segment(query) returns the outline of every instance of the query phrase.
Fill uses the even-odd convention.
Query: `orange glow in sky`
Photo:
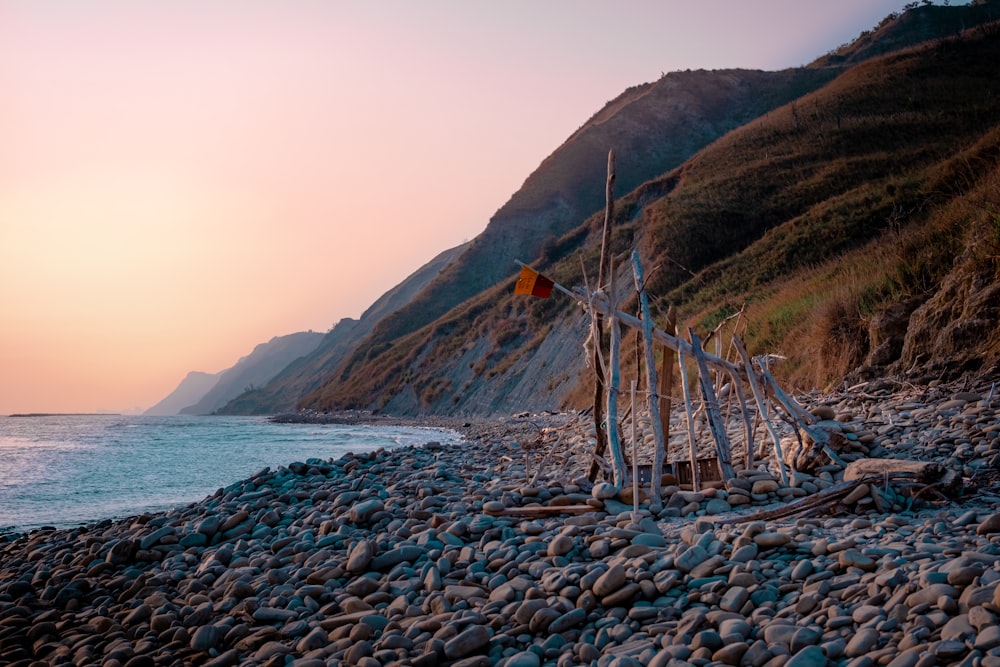
[[[721,0],[713,3],[648,0],[617,4],[593,0],[421,1],[117,1],[5,0],[0,7],[0,405],[0,413],[120,411],[149,407],[172,391],[189,370],[218,372],[271,337],[309,329],[325,332],[342,317],[357,317],[377,298],[439,252],[476,236],[539,163],[603,105],[625,89],[679,69],[739,67],[774,70],[805,64],[901,9],[904,1]]]

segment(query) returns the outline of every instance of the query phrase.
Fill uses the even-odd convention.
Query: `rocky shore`
[[[938,462],[960,472],[967,490],[957,499],[874,483],[830,510],[765,522],[752,515],[825,490],[841,480],[842,467],[830,464],[781,484],[772,464],[761,462],[721,487],[695,492],[668,485],[663,506],[633,508],[616,488],[586,481],[594,428],[583,415],[538,415],[456,426],[467,438],[460,446],[425,445],[266,469],[205,499],[169,512],[65,530],[38,530],[0,545],[0,664],[19,666],[288,665],[563,666],[778,665],[1000,666],[1000,486],[1000,401],[984,386],[917,387],[874,383],[834,396],[805,396],[803,403],[830,415],[850,445],[849,458],[873,456]],[[542,506],[574,507],[578,513],[543,516]]]

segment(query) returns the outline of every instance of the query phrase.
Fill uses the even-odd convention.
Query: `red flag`
[[[514,294],[523,294],[546,298],[550,296],[554,283],[549,279],[527,266],[522,265],[520,275],[515,286]]]

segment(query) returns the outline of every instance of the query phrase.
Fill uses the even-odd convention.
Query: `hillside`
[[[737,70],[671,73],[656,82],[631,88],[607,104],[547,158],[490,221],[485,230],[470,243],[463,253],[413,300],[378,322],[369,337],[355,349],[341,375],[346,380],[355,368],[398,339],[420,329],[469,299],[510,276],[514,260],[557,250],[551,244],[603,206],[604,168],[608,146],[614,145],[631,156],[618,175],[620,187],[627,191],[679,164],[716,138],[765,112],[824,84],[834,76],[835,69],[791,69],[780,72]]]
[[[198,371],[193,371],[188,373],[175,389],[166,397],[153,406],[146,410],[143,414],[149,416],[170,416],[180,414],[182,409],[198,401],[215,386],[219,379],[219,373],[212,374]]]
[[[312,352],[284,367],[268,381],[231,396],[229,402],[216,411],[221,414],[271,414],[293,410],[301,397],[319,387],[343,362],[346,357],[373,328],[388,315],[407,304],[464,251],[467,243],[440,253],[402,282],[385,293],[357,319],[343,318],[325,335]]]
[[[1000,107],[994,63],[1000,53],[1000,30],[993,25],[835,70],[822,65],[826,83],[741,125],[681,164],[636,184],[623,177],[649,158],[626,131],[607,135],[601,154],[586,158],[596,174],[585,180],[591,206],[602,199],[606,148],[618,151],[620,197],[614,242],[618,254],[638,246],[651,273],[648,285],[662,314],[669,302],[679,307],[682,321],[705,332],[747,303],[750,326],[745,338],[752,350],[784,353],[790,360],[781,368],[787,379],[805,388],[841,381],[851,373],[905,372],[940,376],[996,362],[995,296],[997,244],[997,142]],[[512,281],[507,279],[431,319],[448,300],[430,303],[428,291],[376,330],[341,370],[299,404],[316,409],[369,408],[400,414],[484,414],[581,406],[583,318],[565,299],[531,300],[510,295]],[[494,256],[518,253],[567,285],[582,284],[581,259],[595,273],[600,212],[537,246],[518,241],[520,233],[556,234],[543,214],[504,228]],[[623,123],[654,88],[637,88],[610,104],[587,123],[596,126]],[[926,10],[968,11],[972,8],[918,7],[878,29],[896,35]],[[962,324],[935,331],[934,297],[946,301]],[[679,82],[745,80],[738,73],[675,73]],[[457,280],[465,264],[457,261],[446,275]],[[585,126],[552,157],[578,142]],[[466,253],[488,242],[486,231]],[[422,314],[400,323],[420,305]]]
[[[181,410],[180,414],[199,415],[213,414],[233,399],[248,390],[267,383],[290,364],[312,352],[323,339],[323,334],[310,331],[275,337],[268,342],[257,345],[250,354],[242,358],[232,367],[218,374],[218,379],[214,386],[198,399]]]

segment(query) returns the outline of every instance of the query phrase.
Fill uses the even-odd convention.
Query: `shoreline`
[[[0,662],[19,666],[68,663],[139,667],[143,665],[378,665],[537,666],[792,665],[963,664],[1000,665],[1000,490],[993,475],[1000,458],[1000,407],[953,386],[882,395],[873,385],[850,395],[812,397],[835,410],[868,453],[951,462],[978,493],[944,501],[930,495],[894,512],[900,489],[875,490],[891,508],[880,512],[869,494],[829,514],[727,524],[836,484],[836,470],[800,476],[788,487],[763,470],[742,471],[730,485],[697,493],[673,487],[662,508],[634,508],[608,485],[586,481],[593,427],[583,415],[544,415],[461,423],[467,438],[459,445],[428,444],[352,455],[324,463],[293,463],[232,485],[205,500],[164,512],[72,529],[34,531],[0,546]],[[584,507],[583,513],[531,516],[541,506]]]

